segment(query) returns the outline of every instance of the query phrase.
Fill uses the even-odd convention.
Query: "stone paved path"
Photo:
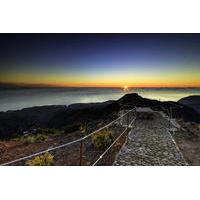
[[[126,142],[122,148],[117,156],[115,161],[113,165],[120,165],[127,166],[125,165],[148,166],[161,166],[166,165],[168,166],[187,165],[187,164],[180,151],[176,148],[176,144],[174,143],[172,138],[170,134],[166,128],[169,122],[159,113],[153,113],[153,120],[136,120],[136,128],[132,129],[132,130],[129,134]]]

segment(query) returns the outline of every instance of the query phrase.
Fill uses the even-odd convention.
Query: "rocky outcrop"
[[[179,100],[178,102],[184,105],[186,105],[193,108],[195,110],[200,113],[200,95],[195,95],[191,96],[185,97]]]
[[[172,115],[172,118],[181,118],[185,121],[200,123],[200,114],[192,108],[186,105],[184,105],[178,102],[163,102],[155,100],[144,98],[135,93],[132,94],[128,94],[124,96],[117,101],[115,102],[111,105],[110,106],[114,108],[122,106],[123,107],[131,108],[135,106],[140,107],[149,107],[153,109],[154,110],[162,111],[168,115],[170,111]]]

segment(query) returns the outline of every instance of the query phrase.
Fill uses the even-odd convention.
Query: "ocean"
[[[121,88],[28,88],[30,89],[24,88],[20,88],[16,89],[0,89],[0,111],[16,110],[29,107],[47,105],[68,105],[74,103],[102,102],[109,100],[116,100],[126,94]],[[137,93],[143,97],[151,99],[154,99],[162,101],[176,101],[184,97],[191,95],[200,95],[200,88],[194,88],[196,89],[188,88],[177,88],[179,89],[171,88],[147,88],[130,88],[128,93]]]

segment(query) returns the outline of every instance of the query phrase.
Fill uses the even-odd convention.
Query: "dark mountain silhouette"
[[[160,110],[167,113],[172,106],[172,116],[175,118],[182,118],[186,121],[195,122],[200,123],[200,114],[192,108],[183,104],[175,102],[162,102],[155,100],[147,99],[142,97],[135,93],[132,94],[127,94],[118,100],[116,101],[109,101],[101,103],[78,104],[74,104],[67,106],[62,105],[33,107],[15,111],[0,112],[0,138],[5,138],[14,136],[16,134],[22,134],[23,131],[29,129],[33,127],[45,127],[62,129],[63,127],[74,124],[79,123],[91,122],[95,120],[111,120],[117,117],[116,114],[120,109],[120,108],[127,109],[133,108],[134,106],[143,107],[150,107],[155,110]]]
[[[191,96],[185,97],[179,100],[178,102],[182,104],[186,105],[193,108],[195,110],[199,112],[200,114],[200,95],[193,95]]]

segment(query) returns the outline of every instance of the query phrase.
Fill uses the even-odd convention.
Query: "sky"
[[[0,83],[6,83],[32,85],[65,86],[90,87],[122,87],[127,84],[130,87],[200,87],[200,34],[0,34]]]

